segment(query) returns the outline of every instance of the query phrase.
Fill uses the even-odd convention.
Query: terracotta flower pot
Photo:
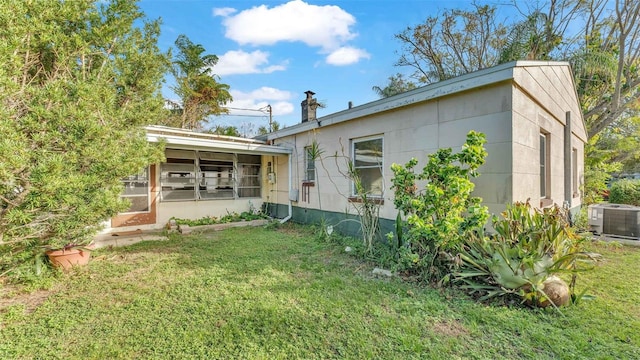
[[[79,249],[73,248],[74,249],[63,250],[50,250],[45,253],[49,258],[51,262],[54,267],[61,268],[67,270],[75,266],[83,266],[88,264],[91,254],[90,249],[84,248]]]

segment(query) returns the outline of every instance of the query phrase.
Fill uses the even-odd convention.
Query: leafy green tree
[[[634,179],[623,179],[613,183],[610,190],[609,201],[616,204],[627,204],[636,206],[640,206],[640,180]]]
[[[570,57],[573,66],[584,117],[588,127],[588,136],[592,137],[608,127],[615,126],[618,121],[639,115],[640,105],[640,2],[629,0],[615,0],[614,8],[609,11],[610,1],[593,0],[586,3],[588,7],[584,34],[579,41],[580,45]]]
[[[608,149],[603,149],[594,144],[599,140],[600,135],[596,135],[589,140],[585,147],[585,152],[587,155],[585,158],[585,172],[584,176],[585,180],[584,189],[584,195],[583,199],[586,204],[591,204],[601,202],[604,200],[603,196],[607,188],[607,184],[611,178],[611,174],[620,171],[623,165],[619,162],[613,160],[615,157],[615,151]]]
[[[228,109],[223,107],[233,99],[229,92],[229,85],[217,81],[218,77],[212,72],[219,59],[216,55],[208,54],[203,55],[205,48],[199,44],[195,44],[184,35],[180,35],[175,43],[179,53],[173,61],[172,73],[176,80],[176,85],[171,87],[181,100],[181,105],[177,111],[177,120],[174,124],[184,128],[197,129],[202,128],[202,123],[206,123],[209,116],[228,113]]]
[[[161,158],[161,151],[147,142],[143,126],[154,123],[166,116],[160,91],[163,77],[169,66],[168,56],[158,49],[159,21],[148,21],[132,1],[118,0],[106,2],[89,0],[59,1],[3,1],[0,11],[0,135],[0,274],[12,271],[18,275],[43,248],[86,243],[103,221],[128,207],[128,203],[120,198],[123,177],[136,173],[150,163]]]
[[[385,98],[399,94],[416,88],[417,87],[415,83],[409,80],[405,80],[402,74],[399,73],[388,78],[388,84],[382,88],[378,86],[373,86],[372,89],[380,98]]]
[[[640,171],[640,117],[634,116],[617,121],[611,126],[606,128],[598,134],[593,137],[591,141],[596,149],[610,153],[607,162],[619,162],[622,166],[621,171],[629,173]]]

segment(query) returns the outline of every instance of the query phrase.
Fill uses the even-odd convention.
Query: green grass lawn
[[[557,311],[481,305],[454,291],[440,291],[395,279],[377,278],[370,275],[373,267],[343,252],[343,246],[316,241],[307,228],[286,226],[279,229],[243,228],[176,238],[169,241],[142,243],[129,247],[96,251],[89,267],[62,276],[50,290],[26,294],[4,292],[0,312],[0,358],[93,358],[104,359],[161,358],[292,359],[298,358],[399,359],[516,359],[640,359],[640,248],[593,246],[606,257],[596,270],[583,276],[579,287],[589,286],[596,299]]]

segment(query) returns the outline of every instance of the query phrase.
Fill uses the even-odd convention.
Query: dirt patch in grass
[[[439,320],[432,324],[431,328],[433,332],[439,335],[443,335],[448,337],[452,337],[467,336],[470,332],[457,320]]]
[[[291,236],[295,238],[299,238],[303,236],[299,227],[289,224],[285,224],[277,228],[277,230],[280,233]]]
[[[52,290],[39,290],[28,293],[23,291],[17,287],[9,285],[4,285],[0,290],[0,312],[5,310],[6,308],[17,305],[23,305],[27,314],[32,313],[39,306],[48,299],[48,297],[56,293]]]

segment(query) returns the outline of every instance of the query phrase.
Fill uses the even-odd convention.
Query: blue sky
[[[179,34],[186,34],[192,42],[203,45],[207,54],[216,54],[220,60],[213,70],[223,83],[229,84],[234,101],[227,107],[239,109],[262,109],[269,103],[272,107],[274,120],[285,126],[291,126],[300,122],[300,104],[307,90],[315,91],[318,100],[327,106],[317,111],[319,117],[346,109],[350,100],[356,106],[379,99],[371,87],[385,85],[389,76],[399,72],[408,73],[410,69],[394,67],[401,45],[393,36],[409,26],[413,26],[445,9],[469,7],[469,1],[411,0],[286,1],[158,0],[142,0],[139,5],[149,19],[162,18],[161,49],[171,48]],[[260,126],[268,126],[268,116],[260,112],[231,109],[232,116],[221,116],[213,119],[213,124],[233,125],[250,136]],[[176,99],[170,88],[171,79],[168,75],[163,94],[166,98]]]

